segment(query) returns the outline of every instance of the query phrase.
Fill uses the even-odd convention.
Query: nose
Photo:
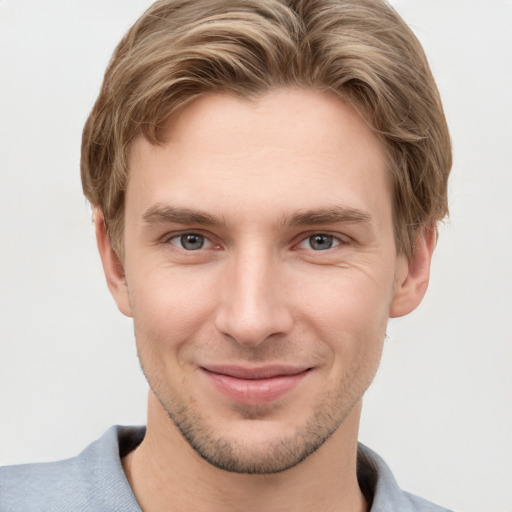
[[[224,270],[219,298],[220,300],[215,319],[216,328],[224,335],[236,340],[240,345],[249,346],[257,346],[272,336],[289,334],[292,326],[292,316],[283,283],[283,276],[280,270],[280,263],[270,255],[264,254],[256,249],[249,249],[244,254],[240,254],[233,258]]]

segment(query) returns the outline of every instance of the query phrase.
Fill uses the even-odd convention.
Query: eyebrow
[[[143,221],[148,224],[172,223],[185,224],[197,224],[210,226],[223,227],[226,223],[222,218],[205,212],[184,208],[177,208],[160,204],[156,204],[147,209],[142,216]]]
[[[362,210],[350,207],[336,206],[326,208],[309,210],[296,213],[283,219],[283,225],[297,226],[314,225],[340,223],[369,223],[373,220],[370,214]]]
[[[369,223],[373,220],[370,214],[362,210],[350,207],[335,206],[325,208],[306,210],[283,216],[279,224],[283,226],[302,226],[341,223]],[[196,224],[215,227],[225,227],[226,225],[224,218],[201,211],[187,208],[179,208],[167,205],[157,204],[147,209],[142,216],[143,221],[148,224],[162,224],[166,223],[189,224]]]

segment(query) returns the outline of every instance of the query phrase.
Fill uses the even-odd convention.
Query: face
[[[391,191],[382,144],[351,107],[334,97],[310,91],[277,90],[251,102],[220,94],[205,95],[190,105],[169,126],[165,144],[155,147],[140,137],[133,145],[125,209],[124,273],[111,288],[122,312],[133,316],[139,357],[152,391],[158,399],[150,408],[149,417],[165,414],[170,429],[177,429],[202,457],[218,467],[237,472],[262,473],[282,471],[298,463],[322,445],[351,414],[373,378],[379,361],[387,323],[408,270],[408,263],[396,254],[393,233]]]

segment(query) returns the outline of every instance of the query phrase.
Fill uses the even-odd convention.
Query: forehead
[[[380,141],[353,108],[340,99],[329,94],[303,90],[282,89],[270,92],[255,100],[249,101],[225,94],[208,94],[194,101],[170,122],[162,145],[156,147],[140,136],[134,143],[130,160],[130,174],[127,195],[127,217],[132,207],[140,217],[147,208],[157,204],[169,204],[190,208],[199,207],[203,210],[228,217],[235,212],[238,219],[244,216],[284,214],[297,210],[340,205],[364,210],[378,206],[391,210],[391,196],[384,149]]]

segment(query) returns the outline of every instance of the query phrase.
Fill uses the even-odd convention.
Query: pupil
[[[202,235],[192,234],[186,234],[181,237],[181,243],[184,249],[189,250],[194,250],[202,248],[204,243],[204,239]]]
[[[310,238],[310,243],[312,248],[316,250],[325,250],[331,248],[333,244],[332,236],[328,235],[315,235]]]

